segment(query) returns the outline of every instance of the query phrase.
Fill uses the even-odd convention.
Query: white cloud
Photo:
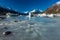
[[[56,2],[57,6],[58,5],[60,4],[60,1]]]

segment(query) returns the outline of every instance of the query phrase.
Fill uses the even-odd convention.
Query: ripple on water
[[[0,21],[0,23],[3,23],[3,24],[5,23],[8,24],[8,25],[3,25],[2,26],[0,25],[0,40],[60,40],[59,36],[60,37],[60,34],[59,33],[60,33],[59,29],[60,30],[60,22],[59,21],[60,21],[60,18],[40,18],[40,17],[33,17],[33,18],[31,18],[31,20],[25,19],[25,17],[18,17],[18,18],[8,18],[8,19],[5,19],[5,21],[4,20]],[[13,32],[13,35],[10,35],[5,37],[2,34],[4,31],[12,31]],[[2,29],[3,26],[5,26],[8,27],[8,29],[5,28],[5,29]],[[19,20],[21,20],[20,22]],[[17,23],[16,21],[18,21]],[[12,24],[12,25],[9,25]],[[20,18],[20,19],[19,18]],[[24,18],[24,19],[23,19]],[[15,20],[16,20],[16,21]],[[15,22],[14,21],[15,21]]]

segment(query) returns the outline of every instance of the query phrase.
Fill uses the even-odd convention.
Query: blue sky
[[[22,12],[26,11],[30,11],[34,9],[38,9],[45,10],[53,4],[59,1],[60,1],[60,0],[0,0],[0,5],[7,8],[10,8],[17,11]]]

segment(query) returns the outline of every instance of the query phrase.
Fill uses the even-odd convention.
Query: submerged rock
[[[4,29],[9,29],[6,27],[4,27]]]
[[[18,22],[16,19],[14,22]]]
[[[3,36],[4,34],[6,36],[11,34],[13,32],[9,31],[5,31],[7,32],[3,32]]]
[[[0,20],[2,20],[6,18],[7,17],[0,17]]]
[[[34,23],[32,22],[30,22],[27,24],[34,25]]]

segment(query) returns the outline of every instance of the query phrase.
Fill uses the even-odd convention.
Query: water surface
[[[28,17],[24,16],[21,16],[17,17],[13,17],[7,18],[3,20],[0,21],[0,40],[60,40],[60,17],[51,18],[39,17],[32,17],[29,21]],[[2,33],[6,31],[11,31],[14,32],[10,35],[6,36],[5,37]],[[7,27],[9,29],[4,29],[4,27]],[[15,22],[16,21],[18,22]]]

